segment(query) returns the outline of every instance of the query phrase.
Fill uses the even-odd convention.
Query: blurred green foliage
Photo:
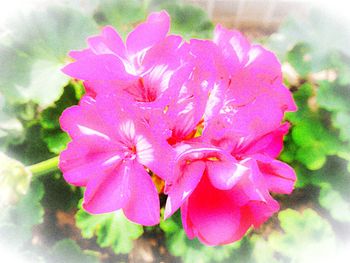
[[[252,236],[253,246],[252,258],[251,262],[261,263],[274,262],[296,262],[317,262],[321,260],[330,259],[334,254],[336,247],[336,242],[335,235],[329,223],[314,211],[310,209],[306,209],[301,213],[290,208],[279,213],[278,218],[283,232],[274,231],[265,239],[257,235]]]
[[[18,253],[22,253],[22,246],[32,239],[32,227],[43,222],[44,210],[40,202],[43,197],[44,193],[44,188],[41,182],[37,181],[33,181],[31,187],[29,191],[20,201],[16,206],[9,206],[2,210],[0,216],[0,245],[10,246],[13,248],[15,248]]]
[[[82,251],[78,244],[74,241],[70,239],[63,239],[56,243],[53,247],[48,256],[50,257],[49,262],[52,263],[62,263],[60,262],[71,263],[81,262],[88,263],[94,263],[99,262],[98,260],[98,256],[96,252],[86,250]]]
[[[299,262],[322,251],[321,256],[333,250],[335,237],[339,234],[333,227],[340,224],[342,230],[350,225],[350,198],[349,194],[350,178],[349,166],[350,156],[350,56],[348,47],[349,37],[337,22],[315,11],[310,18],[289,20],[267,42],[271,49],[278,54],[281,61],[295,70],[296,80],[285,79],[287,87],[292,90],[299,109],[296,113],[288,113],[285,119],[292,123],[292,129],[285,139],[285,148],[280,158],[295,168],[298,174],[296,195],[301,192],[309,208],[301,213],[290,208],[281,212],[278,217],[270,220],[262,229],[249,232],[244,239],[231,245],[219,247],[206,247],[197,240],[189,240],[183,231],[179,212],[158,226],[146,228],[146,232],[157,233],[165,237],[165,244],[170,254],[186,262]],[[70,80],[60,72],[60,68],[68,62],[67,51],[83,48],[86,37],[98,33],[98,28],[108,24],[114,25],[124,38],[136,24],[146,18],[150,11],[166,9],[172,17],[172,32],[186,37],[211,38],[213,26],[203,10],[172,1],[152,0],[144,1],[130,0],[85,1],[84,9],[75,1],[69,8],[64,5],[53,5],[18,17],[11,21],[10,32],[0,37],[0,56],[2,60],[0,67],[0,149],[28,165],[48,159],[61,152],[69,141],[69,137],[59,127],[59,117],[64,109],[78,103],[84,91],[81,83]],[[82,194],[80,189],[67,185],[58,171],[44,177],[34,179],[29,192],[17,205],[9,206],[0,213],[0,241],[14,247],[17,252],[26,255],[31,252],[35,262],[97,262],[101,257],[99,247],[109,247],[117,254],[130,252],[136,239],[144,233],[144,228],[127,221],[121,212],[99,215],[91,215],[80,209],[75,211]],[[75,226],[84,240],[75,241],[57,225],[62,224],[57,217],[57,211],[75,214]],[[52,241],[38,246],[43,249],[36,249],[35,238],[44,238],[37,233],[39,227],[48,235],[55,234]],[[292,205],[285,196],[281,206],[300,210],[297,203]],[[82,245],[87,240],[95,245],[93,253]],[[312,199],[308,194],[309,186],[316,190],[316,198]]]
[[[143,233],[143,227],[131,222],[126,218],[121,210],[112,213],[108,213],[99,215],[92,215],[86,212],[81,208],[76,215],[76,223],[77,227],[81,229],[82,236],[85,238],[92,238],[93,236],[97,236],[97,243],[102,247],[111,247],[116,254],[123,253],[129,253],[133,247],[133,243],[132,241],[140,237]]]

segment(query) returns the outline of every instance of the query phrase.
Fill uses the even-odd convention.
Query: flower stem
[[[57,156],[52,158],[41,162],[27,167],[29,169],[33,176],[40,176],[48,173],[54,171],[58,170],[58,168],[59,156]]]

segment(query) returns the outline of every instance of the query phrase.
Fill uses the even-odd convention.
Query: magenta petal
[[[175,152],[166,141],[158,140],[149,136],[148,137],[139,135],[135,138],[136,142],[137,154],[137,158],[138,162],[146,166],[154,172],[158,176],[163,179],[167,178],[171,174],[173,173],[174,165]],[[147,135],[146,131],[144,134]]]
[[[164,218],[166,219],[172,215],[182,204],[191,193],[192,193],[202,177],[203,173],[205,169],[205,164],[201,161],[196,161],[182,168],[181,167],[179,178],[174,182],[172,182],[170,186],[167,186],[168,189],[166,194],[168,194],[167,202],[166,202]]]
[[[277,201],[272,198],[271,198],[266,201],[268,202],[254,202],[254,201],[250,203],[246,206],[246,209],[248,209],[249,213],[250,220],[252,220],[251,224],[256,228],[257,228],[267,220],[275,213],[278,212],[278,211],[280,207]]]
[[[195,238],[196,234],[194,232],[194,228],[191,222],[188,217],[188,198],[183,204],[181,207],[181,217],[183,228],[185,232],[189,239],[191,239]]]
[[[275,158],[281,153],[283,146],[283,138],[288,132],[290,125],[289,123],[285,123],[272,132],[269,133],[260,138],[255,141],[245,149],[245,154],[248,155],[259,153],[266,154],[273,158]]]
[[[276,92],[278,92],[282,106],[283,107],[285,111],[288,111],[293,112],[298,110],[296,103],[293,98],[291,91],[285,86],[284,85],[280,85],[277,90],[277,88],[276,87]]]
[[[160,177],[164,179],[173,173],[174,151],[170,145],[168,144],[163,136],[157,137],[150,127],[148,121],[143,118],[144,116],[143,111],[135,107],[128,105],[123,105],[126,101],[121,101],[119,97],[112,95],[107,96],[98,96],[96,104],[97,108],[104,121],[105,125],[109,125],[109,130],[112,130],[117,137],[123,142],[135,146],[136,156],[136,161],[149,168]]]
[[[60,118],[60,122],[62,129],[68,133],[72,139],[85,136],[94,136],[99,137],[107,141],[111,139],[111,133],[106,125],[100,117],[96,108],[93,104],[85,100],[78,106],[73,106],[66,109],[62,114]]]
[[[102,33],[100,36],[96,36],[88,38],[88,43],[93,52],[98,55],[101,54],[114,54],[122,58],[124,58],[126,54],[125,46],[121,38],[117,32],[111,26],[107,26],[103,28]]]
[[[247,54],[250,47],[250,44],[244,36],[239,32],[235,30],[229,30],[225,28],[220,25],[217,25],[214,32],[214,41],[219,47],[222,51],[227,66],[231,72],[235,71],[240,63],[245,63],[247,60]]]
[[[268,157],[263,157],[260,155],[258,159],[258,165],[260,170],[264,176],[268,187],[270,191],[277,193],[284,194],[290,194],[293,190],[295,182],[297,178],[294,169],[285,163]]]
[[[84,199],[83,208],[88,212],[93,214],[97,214],[110,212],[115,211],[124,207],[131,193],[132,189],[130,186],[130,168],[126,163],[122,163],[114,169],[105,172],[96,176],[89,181],[87,185],[86,190],[84,194]]]
[[[113,53],[110,49],[104,42],[102,37],[100,36],[94,36],[87,39],[88,43],[91,49],[96,55],[107,54],[113,54]]]
[[[126,49],[122,39],[121,38],[119,34],[115,31],[113,27],[109,26],[107,26],[103,28],[102,35],[106,44],[109,48],[111,50],[116,54],[121,57],[124,57],[125,55]]]
[[[86,56],[81,58],[75,62],[69,64],[62,69],[64,73],[74,78],[85,80],[95,81],[100,80],[128,79],[130,75],[126,73],[124,65],[122,61],[115,56],[111,54],[102,54],[104,55]]]
[[[144,49],[148,48],[153,45],[164,39],[169,30],[170,23],[170,19],[168,14],[164,11],[160,12],[152,13],[148,16],[147,21],[137,26],[128,36],[126,42],[127,49],[129,54],[134,54],[143,50]]]
[[[86,48],[88,49],[78,50],[80,51],[74,50],[70,51],[68,55],[72,58],[76,60],[78,60],[88,56],[92,56],[95,55],[90,48]]]
[[[204,176],[200,183],[190,197],[187,204],[187,209],[182,210],[182,212],[187,212],[187,215],[182,218],[187,220],[183,221],[184,227],[189,233],[193,232],[193,234],[199,238],[202,243],[209,245],[220,245],[230,243],[241,238],[245,232],[249,227],[249,225],[242,227],[240,222],[245,223],[240,212],[240,208],[233,202],[229,191],[222,191],[217,189],[212,186],[207,178]]]
[[[267,94],[263,94],[250,103],[241,107],[237,106],[237,112],[233,114],[232,121],[235,125],[236,129],[243,134],[252,138],[258,138],[267,133],[278,128],[283,118],[283,113],[278,107],[275,101],[271,100],[271,96]]]
[[[241,178],[249,173],[249,169],[246,167],[240,164],[233,158],[227,158],[226,160],[216,161],[206,161],[208,176],[213,186],[218,189],[225,190],[231,189]]]
[[[133,163],[128,167],[129,171],[129,187],[130,193],[128,201],[126,205],[123,209],[123,211],[126,217],[133,222],[147,226],[158,224],[160,219],[160,208],[158,193],[156,188],[151,179],[150,175],[146,171],[139,163]]]
[[[96,136],[87,136],[85,137],[81,137],[69,143],[67,149],[60,154],[60,161],[59,166],[63,174],[65,180],[71,184],[78,186],[86,186],[89,180],[98,175],[105,172],[105,171],[114,167],[121,160],[117,153],[117,147],[108,141],[107,141]]]
[[[233,102],[229,103],[225,106],[226,111],[217,115],[206,123],[206,127],[203,131],[203,138],[208,141],[210,141],[216,145],[221,147],[231,152],[244,154],[244,147],[258,139],[264,135],[278,128],[283,118],[283,112],[278,107],[274,101],[266,94],[258,97],[249,104],[243,106],[237,105]]]
[[[151,69],[155,65],[165,65],[169,68],[175,69],[180,66],[180,59],[188,55],[186,48],[183,45],[183,39],[179,36],[171,35],[166,37],[158,43],[154,45],[146,52],[142,62],[143,67],[147,70]]]
[[[263,176],[258,167],[256,160],[251,158],[248,158],[241,161],[241,164],[249,168],[249,172],[248,176],[242,178],[241,183],[240,181],[240,186],[245,194],[249,199],[251,201],[261,202],[266,203],[271,197],[268,191],[267,185],[265,180]]]

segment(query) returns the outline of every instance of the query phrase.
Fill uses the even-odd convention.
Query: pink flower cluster
[[[217,26],[212,40],[193,39],[186,43],[180,36],[168,34],[170,21],[167,12],[151,13],[146,22],[139,25],[128,35],[125,43],[111,26],[104,27],[100,35],[88,38],[88,48],[80,51],[71,51],[70,55],[75,61],[64,67],[63,72],[76,79],[82,80],[87,91],[79,105],[68,108],[62,115],[60,121],[62,127],[73,139],[60,157],[60,167],[67,182],[74,185],[86,187],[83,208],[93,214],[112,212],[121,208],[129,220],[147,226],[159,223],[160,217],[159,195],[153,179],[160,178],[166,184],[162,192],[167,195],[165,210],[165,219],[181,208],[183,227],[189,238],[197,237],[202,243],[209,245],[227,244],[240,239],[250,227],[258,227],[280,208],[270,193],[288,194],[292,192],[296,177],[293,169],[283,162],[276,160],[283,146],[283,136],[288,132],[289,124],[282,122],[285,111],[295,111],[296,107],[290,92],[282,83],[281,66],[274,54],[260,46],[251,44],[240,33]]]

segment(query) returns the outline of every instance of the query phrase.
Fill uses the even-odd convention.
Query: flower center
[[[130,147],[124,152],[124,159],[130,160],[134,160],[136,158],[137,154],[137,150],[135,145],[134,145]]]
[[[131,95],[132,95],[135,100],[135,101],[142,102],[152,102],[156,100],[157,98],[157,90],[151,85],[149,85],[145,84],[144,78],[140,77],[136,83],[134,83],[126,88],[125,91]]]

